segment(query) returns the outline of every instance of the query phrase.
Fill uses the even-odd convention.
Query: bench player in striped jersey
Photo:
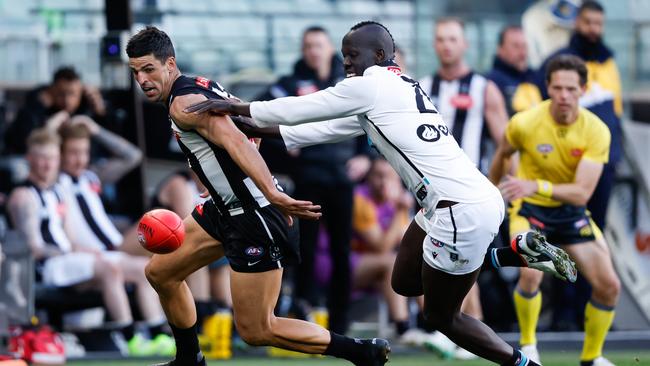
[[[189,274],[225,255],[231,264],[231,288],[235,321],[239,334],[247,343],[258,346],[267,345],[313,354],[325,354],[347,359],[356,365],[382,366],[387,361],[389,349],[387,341],[378,339],[356,340],[333,333],[315,324],[299,320],[275,317],[274,310],[279,295],[283,266],[298,262],[299,252],[291,215],[308,219],[318,219],[320,207],[306,201],[296,201],[281,191],[254,145],[235,126],[229,117],[191,114],[183,111],[189,105],[211,98],[225,99],[232,98],[220,85],[205,78],[183,76],[176,64],[173,44],[166,34],[154,27],[146,27],[131,38],[126,49],[132,74],[149,101],[164,103],[168,108],[172,129],[191,167],[211,195],[211,199],[197,208],[184,220],[186,235],[183,245],[173,253],[153,256],[146,270],[147,276],[157,291],[175,336],[177,347],[176,359],[163,365],[206,365],[199,349],[196,333],[196,311],[191,294],[184,280]]]

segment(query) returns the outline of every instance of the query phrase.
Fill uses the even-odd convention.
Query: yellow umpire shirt
[[[520,154],[520,161],[516,176],[521,179],[532,180],[540,179],[549,181],[555,184],[570,183],[574,182],[577,167],[582,158],[604,164],[608,162],[611,136],[607,125],[594,114],[581,107],[577,120],[568,126],[556,123],[550,112],[550,100],[547,100],[526,111],[515,114],[507,125],[506,136],[508,141]],[[555,207],[562,206],[562,202],[540,196],[535,195],[530,197],[525,197],[524,201],[536,205],[548,207]]]

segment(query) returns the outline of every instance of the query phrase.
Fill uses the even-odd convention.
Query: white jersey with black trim
[[[75,231],[77,242],[81,245],[92,247],[102,250],[113,250],[122,243],[123,237],[108,216],[100,197],[101,187],[101,183],[96,174],[86,169],[79,177],[75,178],[65,173],[59,174],[59,182],[65,193],[69,195],[69,205],[68,213],[70,218],[75,224]]]
[[[306,96],[281,98],[269,101],[251,103],[250,111],[258,126],[286,125],[279,128],[287,149],[338,141],[366,133],[371,144],[391,163],[430,218],[439,200],[446,200],[467,203],[482,202],[499,191],[477,169],[474,164],[460,148],[440,115],[417,82],[402,74],[398,66],[392,64],[387,67],[375,66],[368,68],[361,77],[350,77],[329,88]]]

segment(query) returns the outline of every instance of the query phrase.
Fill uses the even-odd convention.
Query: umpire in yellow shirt
[[[587,68],[580,58],[570,55],[561,55],[548,62],[545,78],[550,99],[527,111],[516,114],[508,124],[505,135],[496,152],[490,171],[490,178],[495,184],[501,182],[499,186],[503,196],[511,202],[510,215],[510,232],[513,237],[528,230],[537,229],[546,235],[549,242],[558,245],[568,253],[576,263],[578,269],[594,289],[585,310],[585,336],[580,366],[608,366],[613,364],[601,356],[604,340],[614,317],[614,309],[620,292],[620,283],[612,264],[610,253],[602,233],[591,218],[586,205],[594,191],[604,166],[608,161],[611,136],[608,127],[594,114],[579,106],[579,99],[585,90],[587,79]],[[538,290],[544,273],[526,268],[522,268],[514,299],[521,332],[522,352],[539,363],[535,333],[541,307],[541,295]],[[516,177],[504,176],[508,170],[511,156],[519,151],[520,159]]]

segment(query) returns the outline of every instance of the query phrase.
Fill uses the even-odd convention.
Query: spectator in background
[[[606,46],[603,40],[604,28],[604,9],[598,2],[589,0],[583,2],[579,9],[575,24],[575,31],[571,38],[567,47],[560,50],[555,54],[570,54],[578,56],[585,61],[588,72],[588,79],[587,90],[580,100],[580,104],[598,116],[609,128],[611,135],[611,143],[608,163],[604,165],[603,171],[597,186],[587,206],[593,219],[600,229],[604,229],[606,224],[606,215],[609,199],[614,182],[616,171],[616,166],[623,154],[622,143],[621,118],[623,113],[622,98],[622,89],[619,72],[611,49]],[[544,74],[550,57],[540,71],[540,75]]]
[[[125,287],[125,275],[118,262],[118,258],[96,248],[90,248],[79,244],[77,227],[78,223],[73,221],[68,211],[71,206],[69,198],[57,182],[60,160],[60,138],[46,129],[37,129],[32,132],[27,141],[27,159],[30,169],[27,181],[13,190],[8,201],[8,211],[11,223],[25,238],[37,263],[37,280],[47,285],[58,287],[73,286],[80,290],[94,288],[101,292],[107,309],[113,321],[117,324],[125,338],[129,343],[128,352],[132,355],[151,355],[159,352],[154,344],[135,332],[133,319]],[[161,309],[152,309],[148,314],[143,307],[147,322],[160,322],[164,317]]]
[[[536,83],[536,74],[528,65],[528,54],[526,37],[521,27],[517,26],[506,26],[499,35],[497,53],[494,58],[493,67],[488,74],[487,78],[495,83],[504,96],[508,113],[511,116],[518,112],[526,110],[542,101],[541,93]]]
[[[63,67],[55,71],[51,85],[41,86],[27,94],[25,103],[18,113],[15,119],[5,133],[5,153],[12,154],[24,154],[26,150],[25,142],[31,131],[44,126],[52,131],[56,131],[59,126],[73,115],[82,114],[87,115],[97,120],[103,119],[106,114],[106,107],[100,92],[97,88],[83,84],[77,72],[72,67]]]
[[[59,176],[59,183],[64,193],[70,198],[66,213],[68,220],[74,222],[75,240],[86,249],[105,253],[120,269],[126,282],[135,284],[139,309],[147,321],[153,341],[152,349],[167,356],[175,354],[174,340],[162,331],[166,321],[163,311],[157,300],[157,294],[148,282],[144,274],[144,269],[148,261],[148,257],[131,255],[117,250],[124,244],[125,239],[113,224],[105,210],[100,197],[103,182],[114,183],[141,161],[142,155],[137,148],[124,139],[99,126],[87,116],[78,115],[62,125],[59,131],[61,139],[61,172]],[[90,164],[90,151],[91,137],[117,156],[98,164]],[[142,347],[141,339],[129,343],[130,353],[139,352],[133,347]]]
[[[522,17],[522,23],[525,35],[528,42],[529,59],[532,67],[536,68],[540,66],[548,56],[564,46],[568,43],[581,0],[538,0],[535,4],[531,5],[524,13]]]
[[[420,80],[420,85],[429,95],[461,148],[485,175],[488,170],[488,164],[497,143],[504,132],[508,119],[503,97],[495,84],[472,70],[463,59],[468,46],[464,31],[464,22],[457,18],[440,18],[435,25],[434,46],[441,68],[433,74]],[[464,301],[462,311],[478,319],[483,317],[480,301],[478,284],[475,283]],[[456,357],[468,359],[477,357],[463,349],[456,352]]]
[[[372,163],[365,183],[357,186],[354,194],[352,254],[351,258],[353,281],[354,288],[361,289],[372,287],[378,288],[388,305],[391,318],[396,326],[397,335],[401,336],[406,333],[409,328],[409,317],[406,298],[395,293],[391,286],[391,275],[396,256],[396,249],[410,222],[410,211],[414,205],[413,198],[403,187],[399,176],[385,159],[379,158]]]
[[[321,205],[330,245],[330,253],[333,265],[333,276],[330,283],[327,301],[330,329],[335,332],[344,334],[348,326],[348,308],[350,297],[351,278],[349,261],[352,224],[353,182],[362,178],[366,173],[370,165],[370,160],[363,153],[367,152],[368,146],[364,138],[335,144],[311,146],[291,153],[295,157],[292,177],[296,187],[294,196],[298,199],[309,200]],[[308,94],[333,86],[345,77],[342,61],[337,55],[326,30],[320,27],[310,27],[303,32],[302,47],[302,57],[295,65],[293,74],[282,78],[258,99],[267,100],[288,96],[299,96]],[[295,294],[298,298],[306,300],[313,306],[320,305],[319,293],[315,287],[314,268],[316,248],[320,222],[303,220],[300,223],[300,237],[302,261],[298,268],[295,280]],[[266,160],[270,152],[264,148],[267,141],[261,144],[261,152]],[[269,161],[275,160],[270,156]]]

